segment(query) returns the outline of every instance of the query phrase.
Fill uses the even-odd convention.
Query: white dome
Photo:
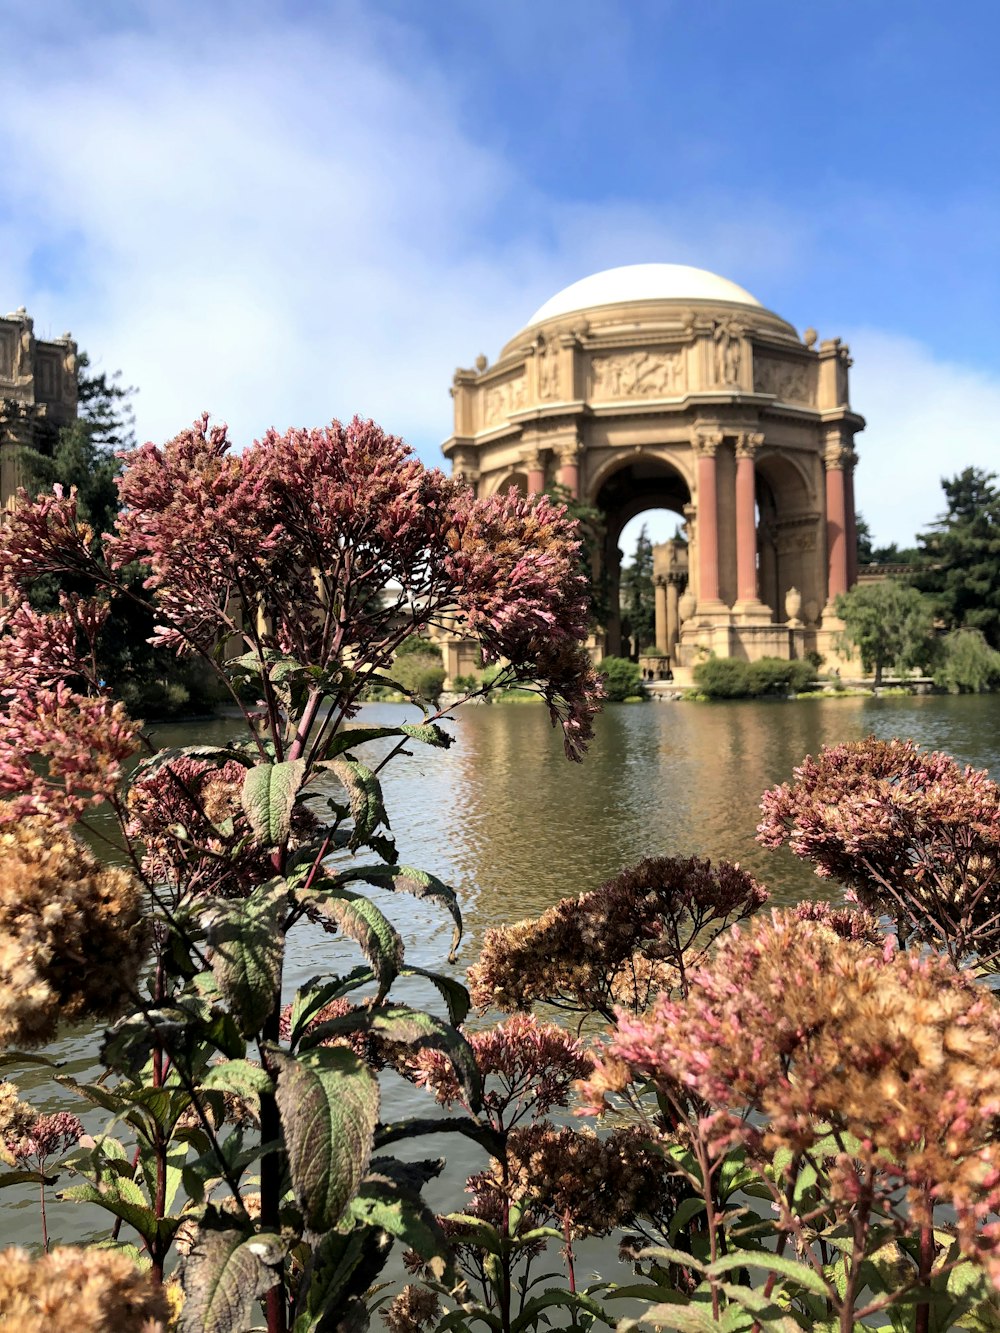
[[[560,291],[538,309],[525,328],[555,317],[595,307],[644,300],[698,301],[722,301],[762,308],[761,303],[743,288],[725,278],[702,269],[684,265],[661,263],[649,263],[612,268],[579,280]]]

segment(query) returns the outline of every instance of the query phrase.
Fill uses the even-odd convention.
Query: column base
[[[754,599],[738,600],[732,608],[732,616],[738,623],[759,625],[772,624],[775,620],[774,613],[771,607],[755,598]]]
[[[729,624],[731,619],[731,611],[728,605],[718,599],[706,600],[698,600],[694,615],[692,619],[697,622],[708,623],[715,625],[722,624]]]

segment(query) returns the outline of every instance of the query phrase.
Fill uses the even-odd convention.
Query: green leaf
[[[454,961],[462,932],[462,916],[455,891],[434,875],[410,866],[388,865],[374,865],[347,869],[337,875],[337,882],[345,883],[359,880],[398,892],[406,892],[418,898],[430,898],[446,908],[455,922],[449,961]]]
[[[219,1091],[232,1093],[259,1106],[259,1098],[262,1093],[269,1093],[272,1088],[272,1080],[265,1070],[247,1060],[229,1060],[211,1067],[201,1082],[201,1088],[206,1091]]]
[[[810,1266],[768,1251],[741,1250],[720,1257],[704,1269],[706,1276],[718,1277],[741,1267],[758,1268],[778,1274],[817,1295],[827,1297],[831,1294],[829,1284]]]
[[[0,1172],[0,1189],[11,1186],[25,1184],[46,1184],[51,1185],[57,1179],[57,1175],[45,1175],[35,1170],[20,1169]]]
[[[292,811],[306,773],[306,760],[298,759],[280,763],[256,765],[247,771],[242,790],[242,804],[256,838],[264,847],[277,847],[286,843],[290,830]]]
[[[431,1049],[440,1051],[447,1056],[464,1092],[467,1105],[476,1113],[480,1108],[482,1100],[482,1079],[471,1047],[462,1034],[433,1015],[401,1005],[383,1005],[357,1009],[316,1026],[304,1035],[300,1044],[300,1049],[308,1049],[331,1037],[345,1035],[354,1031],[371,1032],[390,1042],[418,1050]]]
[[[438,1117],[418,1117],[380,1125],[376,1131],[374,1147],[382,1148],[405,1139],[438,1134],[459,1133],[477,1143],[490,1156],[501,1157],[505,1149],[505,1138],[489,1125],[464,1116]]]
[[[435,748],[449,748],[454,742],[455,738],[453,734],[446,732],[439,724],[431,723],[414,724],[408,723],[401,724],[399,730],[402,734]]]
[[[158,1240],[163,1244],[168,1244],[182,1219],[177,1216],[167,1216],[157,1219],[138,1184],[128,1175],[114,1175],[101,1180],[98,1186],[88,1182],[76,1184],[58,1192],[58,1199],[96,1204],[132,1226],[149,1246]]]
[[[357,1056],[343,1048],[318,1049],[294,1058],[270,1046],[267,1054],[277,1071],[276,1099],[284,1131],[293,1190],[308,1227],[314,1231],[326,1231],[337,1224],[367,1170],[379,1108],[379,1088],[371,1070]]]
[[[191,745],[165,748],[148,758],[139,762],[128,776],[125,789],[131,788],[138,780],[147,778],[161,768],[183,758],[198,758],[211,760],[220,767],[233,760],[245,765],[251,762],[246,755],[228,747],[208,745]]]
[[[449,1023],[458,1028],[465,1022],[471,1007],[471,1001],[467,988],[453,978],[440,973],[413,966],[407,966],[400,969],[400,975],[406,977],[411,976],[420,977],[430,982],[444,999],[448,1012]]]
[[[380,784],[373,771],[358,761],[348,758],[336,758],[323,761],[317,767],[328,769],[336,776],[345,788],[348,794],[354,827],[348,846],[353,850],[364,844],[379,827],[388,825]]]
[[[705,1200],[695,1197],[690,1197],[682,1200],[672,1218],[670,1223],[668,1237],[672,1241],[676,1238],[677,1234],[685,1228],[691,1220],[705,1211]]]
[[[268,1233],[249,1234],[235,1229],[225,1230],[202,1224],[181,1267],[181,1283],[185,1298],[178,1326],[178,1333],[244,1333],[252,1324],[256,1301],[276,1283],[284,1249],[280,1236]]]
[[[333,759],[363,744],[375,740],[404,736],[438,748],[446,748],[453,743],[454,737],[435,723],[413,724],[407,723],[397,727],[392,726],[354,727],[341,729],[327,743],[322,757],[326,760]]]
[[[628,1333],[642,1324],[652,1324],[659,1327],[677,1330],[677,1333],[710,1333],[719,1326],[712,1321],[711,1314],[699,1306],[680,1303],[683,1298],[677,1297],[677,1305],[666,1299],[646,1310],[639,1319],[624,1319],[617,1325],[618,1333]]]
[[[443,1159],[418,1163],[403,1163],[387,1157],[372,1160],[369,1172],[361,1182],[358,1192],[348,1205],[348,1216],[367,1225],[377,1227],[398,1238],[430,1264],[435,1277],[442,1280],[454,1278],[444,1257],[448,1253],[449,1245],[434,1214],[420,1195],[420,1191],[427,1181],[440,1173],[445,1164]]]
[[[403,962],[403,941],[386,917],[369,899],[346,888],[327,888],[325,879],[316,887],[296,889],[295,896],[304,906],[311,919],[332,925],[357,943],[371,965],[379,984],[377,1001],[385,997]]]
[[[517,1317],[510,1323],[511,1333],[520,1333],[524,1330],[537,1325],[539,1316],[543,1310],[556,1306],[572,1310],[576,1312],[584,1311],[609,1327],[614,1326],[602,1307],[591,1297],[581,1292],[573,1293],[563,1288],[549,1288],[526,1303]]]
[[[345,1309],[353,1311],[354,1303],[367,1292],[385,1264],[391,1249],[391,1237],[377,1228],[356,1228],[346,1235],[334,1230],[323,1236],[313,1248],[299,1289],[292,1333],[324,1333],[328,1330],[344,1328],[343,1316]]]
[[[202,915],[215,979],[243,1035],[250,1036],[256,1033],[272,1009],[280,980],[284,949],[283,923],[288,909],[288,890],[286,882],[279,878],[260,886],[245,900],[214,900]]]

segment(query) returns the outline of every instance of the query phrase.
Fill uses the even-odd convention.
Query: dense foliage
[[[698,691],[709,698],[746,698],[772,695],[785,696],[805,690],[814,682],[815,669],[810,661],[763,658],[753,662],[746,662],[738,659],[710,657],[693,668],[693,676]]]
[[[930,603],[913,587],[891,578],[877,582],[857,585],[848,592],[837,597],[835,604],[836,613],[844,623],[843,637],[847,646],[858,649],[865,672],[874,672],[874,686],[879,688],[886,668],[904,672],[912,668],[926,669],[935,657],[933,615]]]
[[[622,567],[620,578],[622,623],[622,628],[631,640],[633,656],[638,656],[655,641],[655,597],[653,579],[653,544],[649,537],[647,529],[644,524],[638,535],[635,548],[630,562]]]
[[[992,648],[1000,650],[1000,497],[995,474],[976,468],[967,468],[955,478],[941,480],[948,507],[930,530],[919,537],[924,566],[914,577],[914,585],[930,595],[936,613],[948,629],[963,627],[978,629]]]
[[[640,666],[630,660],[612,656],[607,656],[598,664],[597,669],[604,682],[606,697],[610,702],[622,702],[627,699],[640,698],[644,695]]]

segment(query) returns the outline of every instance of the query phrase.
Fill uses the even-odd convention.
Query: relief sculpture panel
[[[786,360],[755,353],[754,360],[754,392],[773,394],[782,402],[811,403],[813,398],[810,367],[797,360]]]
[[[594,356],[591,363],[592,398],[654,397],[670,396],[683,391],[686,383],[684,352],[678,349],[659,352],[645,350]]]
[[[523,374],[517,377],[502,381],[486,388],[484,398],[484,427],[501,423],[511,414],[523,408],[526,400],[526,380]]]
[[[14,377],[15,350],[17,341],[17,336],[13,328],[0,328],[0,380],[12,381]]]

